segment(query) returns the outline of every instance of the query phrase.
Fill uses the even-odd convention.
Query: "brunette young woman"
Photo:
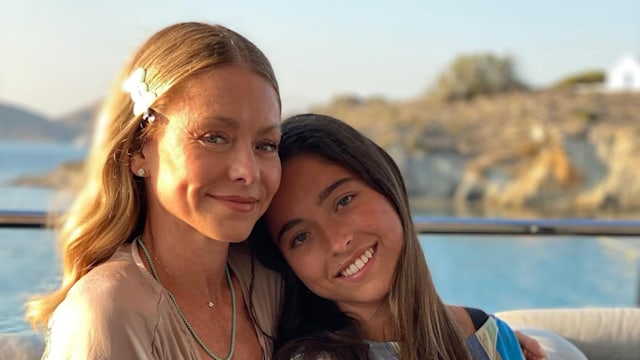
[[[282,316],[278,330],[276,359],[486,359],[522,359],[523,355],[514,332],[502,321],[479,310],[445,306],[436,291],[413,225],[403,179],[395,163],[385,151],[349,125],[328,116],[307,114],[292,117],[283,122],[280,150],[283,171],[280,187],[264,217],[257,225],[250,240],[258,257],[268,266],[281,273],[286,283]],[[533,344],[534,358],[545,355]]]

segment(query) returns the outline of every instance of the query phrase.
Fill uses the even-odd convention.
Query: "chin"
[[[249,234],[246,235],[246,236],[239,238],[228,239],[227,241],[230,243],[240,243],[246,241],[248,238]]]
[[[221,231],[212,233],[210,237],[217,240],[229,243],[239,243],[247,240],[250,234],[251,228],[246,231]]]
[[[255,225],[255,221],[227,221],[209,224],[207,229],[202,228],[202,233],[208,237],[220,241],[230,243],[239,243],[247,240],[250,235],[252,230]]]

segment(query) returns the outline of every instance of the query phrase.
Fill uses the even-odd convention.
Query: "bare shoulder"
[[[447,310],[456,323],[459,328],[462,332],[465,338],[470,336],[474,334],[476,330],[472,320],[470,316],[464,307],[460,306],[452,305],[446,305]]]

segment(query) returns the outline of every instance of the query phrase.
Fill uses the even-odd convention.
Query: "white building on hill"
[[[611,67],[608,69],[606,76],[606,89],[610,91],[640,91],[640,57],[638,56],[628,55],[623,57]]]

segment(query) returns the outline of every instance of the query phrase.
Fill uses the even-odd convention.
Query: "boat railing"
[[[640,221],[632,220],[569,219],[513,219],[491,218],[469,218],[426,216],[415,216],[414,221],[417,232],[421,234],[479,235],[550,236],[591,236],[640,237]],[[0,228],[45,229],[55,220],[55,215],[42,211],[14,211],[0,210]],[[638,291],[636,303],[640,307],[640,268],[639,270],[637,287]]]

